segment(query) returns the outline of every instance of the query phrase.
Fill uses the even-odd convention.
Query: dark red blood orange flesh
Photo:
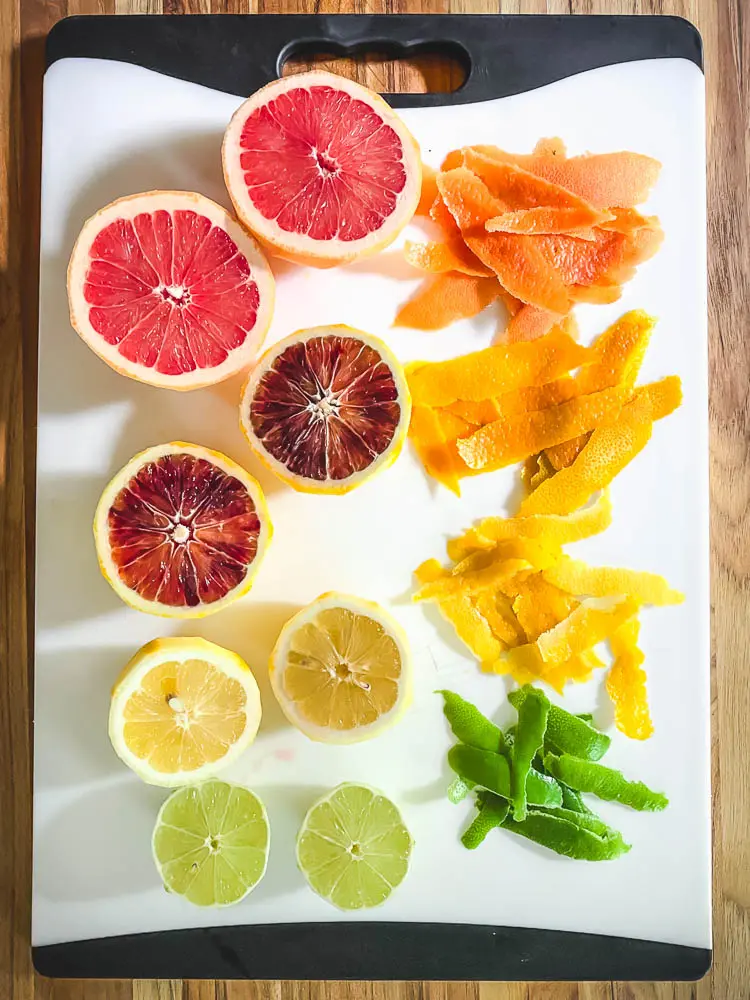
[[[142,212],[131,219],[119,218],[105,226],[92,241],[83,291],[93,329],[126,360],[170,377],[223,364],[230,352],[243,344],[256,323],[260,299],[258,287],[252,275],[249,262],[226,231],[192,210]]]
[[[356,338],[330,335],[295,342],[278,354],[257,382],[249,403],[249,423],[255,436],[270,455],[294,476],[319,482],[326,480],[341,481],[369,467],[390,445],[402,416],[399,392],[392,371],[377,350]]]
[[[261,523],[253,500],[244,484],[207,460],[187,453],[173,453],[144,464],[116,496],[109,509],[108,528],[111,557],[122,582],[143,599],[174,607],[193,607],[222,599],[243,581],[257,553]]]
[[[357,241],[378,230],[392,213],[407,182],[401,137],[373,108],[345,91],[327,85],[292,88],[249,113],[239,138],[240,164],[250,199],[258,212],[267,220],[274,220],[282,230],[319,240]]]

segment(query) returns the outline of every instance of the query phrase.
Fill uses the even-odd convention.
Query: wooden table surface
[[[750,994],[750,589],[750,283],[750,0],[437,0],[199,0],[0,0],[0,795],[0,1000],[250,1000],[329,1000],[689,1000],[748,1000]],[[700,984],[420,984],[47,981],[33,973],[29,951],[31,860],[31,788],[29,634],[32,610],[34,438],[40,107],[44,36],[55,21],[67,14],[255,12],[374,13],[666,13],[686,16],[700,28],[705,44],[708,96],[708,150],[712,523],[714,859],[714,968]],[[420,68],[390,69],[377,63],[352,70],[373,88],[419,85]],[[422,66],[433,86],[445,81],[445,70]]]

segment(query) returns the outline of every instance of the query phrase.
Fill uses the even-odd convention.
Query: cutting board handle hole
[[[327,41],[320,43],[299,43],[288,46],[279,59],[279,74],[286,77],[311,70],[326,70],[353,80],[377,92],[391,94],[407,94],[454,93],[466,82],[470,69],[470,60],[467,52],[460,45],[448,42],[428,45],[398,46],[384,42],[369,42],[359,45],[337,47]]]

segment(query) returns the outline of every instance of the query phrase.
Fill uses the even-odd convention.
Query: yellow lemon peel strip
[[[555,565],[544,571],[544,579],[570,594],[600,597],[627,595],[642,604],[661,606],[683,603],[685,595],[672,589],[663,577],[652,573],[619,568],[595,567],[563,555]]]
[[[557,665],[564,662],[584,651],[592,648],[612,635],[622,623],[635,614],[639,606],[637,602],[628,597],[607,597],[603,598],[588,598],[580,603],[569,616],[548,631],[540,635],[535,644],[545,664]]]
[[[501,653],[503,646],[493,633],[487,622],[478,610],[468,593],[459,593],[456,597],[438,602],[439,609],[444,618],[453,626],[458,636],[480,662],[493,662]],[[435,558],[424,562],[415,572],[418,582],[424,587],[434,583],[445,577],[446,573]]]
[[[630,738],[641,740],[649,738],[654,730],[647,699],[646,674],[642,667],[645,657],[638,645],[640,622],[634,615],[609,638],[614,660],[606,678],[606,690],[614,705],[615,723],[618,729]]]

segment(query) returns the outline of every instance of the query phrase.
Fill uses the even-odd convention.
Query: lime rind
[[[312,889],[338,908],[345,911],[375,907],[385,902],[407,874],[413,841],[397,807],[381,793],[369,787],[345,782],[313,805],[304,820],[297,839],[297,863]]]
[[[199,906],[227,906],[238,902],[256,887],[266,871],[270,839],[270,831],[266,811],[260,799],[249,789],[218,780],[210,780],[198,785],[178,789],[164,803],[157,818],[152,843],[154,860],[166,889]]]

